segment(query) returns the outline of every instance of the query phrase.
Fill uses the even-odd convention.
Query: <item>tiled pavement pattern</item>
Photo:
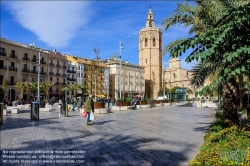
[[[213,120],[215,110],[207,108],[179,107],[159,107],[153,108],[124,111],[119,111],[108,114],[97,114],[92,126],[86,126],[86,119],[82,118],[78,112],[69,112],[70,117],[62,118],[57,117],[59,110],[54,109],[52,112],[40,113],[40,121],[30,121],[30,115],[29,111],[23,111],[22,113],[5,116],[3,125],[0,125],[1,133],[1,152],[0,157],[1,165],[12,165],[10,164],[2,163],[3,159],[2,150],[9,151],[39,151],[37,150],[45,151],[49,150],[70,151],[78,150],[86,151],[83,158],[80,159],[85,162],[80,164],[74,163],[63,164],[55,163],[46,165],[86,165],[90,166],[95,165],[107,166],[112,165],[116,166],[121,165],[127,166],[132,165],[138,166],[143,165],[151,165],[155,166],[162,165],[166,166],[183,165],[187,165],[189,160],[193,158],[202,144],[204,135],[207,131],[209,125]],[[45,165],[43,164],[34,163],[32,164],[13,164],[16,165]]]

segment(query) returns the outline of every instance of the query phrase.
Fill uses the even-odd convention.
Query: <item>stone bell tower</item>
[[[158,97],[158,92],[161,88],[162,84],[162,33],[160,29],[156,27],[155,26],[152,9],[150,8],[148,12],[146,23],[146,27],[141,29],[139,33],[139,65],[144,66],[145,66],[145,89],[146,95],[148,98],[155,97],[153,98]]]

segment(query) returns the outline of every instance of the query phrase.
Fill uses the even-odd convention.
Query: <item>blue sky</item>
[[[73,54],[80,57],[94,59],[95,55],[93,51],[94,47],[98,47],[101,59],[105,59],[113,54],[118,55],[120,41],[123,43],[122,60],[127,60],[131,63],[138,64],[138,34],[140,30],[145,27],[147,15],[150,5],[150,1],[1,1],[1,37],[26,44],[30,44],[34,42],[36,46],[50,50],[55,49],[63,54]],[[165,32],[161,24],[164,18],[171,15],[174,11],[178,3],[183,3],[184,0],[152,1],[151,6],[154,16],[156,26],[162,29],[163,35],[163,45],[166,45],[177,38],[190,37],[188,33],[188,29],[181,26],[174,26]],[[184,60],[187,55],[179,57],[182,61],[181,67],[191,69],[192,64],[186,64]],[[164,65],[166,65],[170,56],[167,54],[164,58]]]

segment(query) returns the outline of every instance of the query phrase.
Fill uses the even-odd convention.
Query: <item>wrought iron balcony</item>
[[[10,54],[10,58],[17,58],[17,55],[13,54]]]
[[[26,69],[22,69],[22,72],[30,73],[30,70]]]
[[[56,67],[60,67],[61,69],[61,65],[57,64]]]
[[[40,74],[42,75],[46,75],[46,72],[41,71]]]
[[[49,75],[54,75],[54,72],[49,72]]]
[[[8,68],[5,66],[0,66],[0,69],[5,70]]]
[[[40,62],[41,64],[45,64],[47,63],[43,60],[41,60]]]
[[[62,74],[63,78],[64,77],[68,76],[66,74]]]
[[[54,64],[53,63],[49,63],[49,66],[54,66]]]
[[[0,56],[6,56],[6,53],[4,52],[0,52]]]
[[[37,62],[38,60],[33,58],[31,61],[32,62]]]
[[[61,74],[60,73],[56,73],[57,76],[61,76]]]
[[[17,68],[13,67],[14,66],[9,66],[9,70],[13,71],[17,71]]]
[[[31,73],[36,74],[38,74],[38,71],[32,70],[31,69]]]
[[[62,68],[67,68],[67,66],[63,65]]]
[[[30,61],[30,58],[26,57],[23,57],[22,60],[29,61]]]

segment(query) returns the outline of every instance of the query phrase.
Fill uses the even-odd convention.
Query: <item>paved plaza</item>
[[[40,112],[40,121],[30,121],[30,112],[27,110],[17,114],[9,114],[4,117],[4,123],[0,126],[1,132],[1,155],[0,157],[1,165],[12,165],[10,162],[17,163],[13,165],[89,165],[102,165],[106,166],[111,165],[117,166],[121,165],[125,166],[134,165],[151,165],[155,166],[162,165],[166,166],[179,165],[188,165],[188,161],[194,158],[203,142],[204,136],[214,118],[215,110],[210,108],[180,107],[158,107],[143,109],[124,111],[118,111],[107,114],[95,114],[96,118],[91,126],[86,125],[86,119],[82,118],[79,112],[69,112],[69,117],[59,118],[59,109],[54,109],[50,112]],[[14,155],[15,159],[11,159]]]

